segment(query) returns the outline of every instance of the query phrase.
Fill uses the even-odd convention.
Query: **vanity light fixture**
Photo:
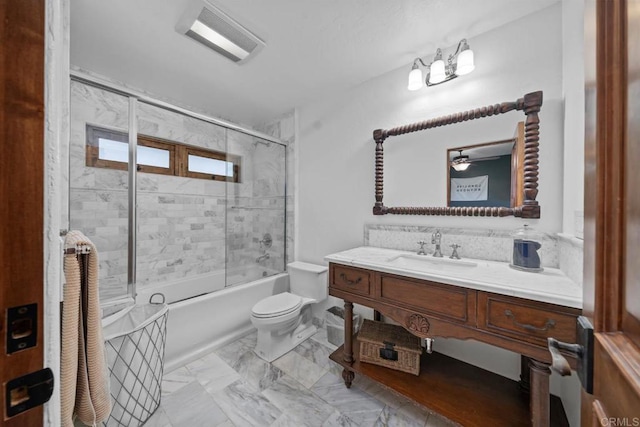
[[[462,154],[462,150],[457,150],[459,151],[459,155],[454,157],[452,161],[451,160],[451,165],[457,172],[464,171],[470,166],[469,157],[468,155],[464,155]]]
[[[448,57],[446,65],[443,59],[442,49],[438,48],[432,62],[428,65],[423,62],[420,58],[415,58],[408,80],[408,89],[414,91],[420,89],[426,83],[427,86],[433,86],[453,79],[459,76],[467,74],[473,71],[475,67],[474,62],[474,53],[469,47],[466,39],[462,39],[458,44],[456,51]],[[428,69],[426,80],[423,76],[420,64],[424,67]]]

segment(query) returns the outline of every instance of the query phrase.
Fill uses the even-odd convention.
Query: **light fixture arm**
[[[469,47],[466,39],[462,39],[458,44],[455,52],[449,56],[449,61],[458,56],[459,53],[465,50],[469,49]]]
[[[420,58],[419,57],[415,59],[413,63],[412,69],[416,69],[419,68],[418,62],[424,66],[424,67],[428,67],[428,65],[424,63],[424,61]]]

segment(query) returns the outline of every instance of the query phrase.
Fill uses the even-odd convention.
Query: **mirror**
[[[492,105],[389,129],[378,129],[373,132],[375,144],[375,204],[373,208],[374,215],[396,214],[403,215],[512,216],[527,218],[540,218],[540,207],[536,199],[538,191],[539,112],[542,104],[542,91],[527,94],[515,101]],[[488,185],[486,200],[460,200],[460,193],[472,193],[476,191],[461,191],[452,198],[452,179],[475,178],[481,175],[460,174],[452,168],[452,163],[471,163],[467,170],[480,169],[481,162],[490,163],[489,157],[504,157],[496,153],[510,151],[507,172],[503,179],[508,182],[508,202],[504,187],[499,198],[490,196],[491,181]],[[456,181],[456,184],[467,185],[466,190],[482,189],[482,182]],[[521,119],[524,112],[524,122],[514,136],[514,128]],[[389,206],[384,205],[385,189]],[[483,157],[488,159],[471,162]],[[435,161],[438,157],[447,161]]]
[[[519,122],[516,127],[514,137],[509,139],[473,145],[450,148],[447,151],[447,207],[516,207],[522,203],[523,181],[517,178],[522,177],[522,166],[524,159],[524,122]]]

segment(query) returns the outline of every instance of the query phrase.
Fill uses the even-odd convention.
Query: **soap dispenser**
[[[543,271],[539,251],[541,249],[540,236],[526,224],[525,224],[523,228],[516,231],[513,236],[513,255],[510,267],[519,270],[531,272],[539,272]]]

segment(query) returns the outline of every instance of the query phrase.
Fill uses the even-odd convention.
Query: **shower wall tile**
[[[231,183],[144,173],[137,173],[137,282],[141,287],[226,269],[229,273],[246,271],[248,267],[271,273],[284,270],[287,259],[293,260],[293,168],[295,133],[295,117],[292,113],[271,124],[269,133],[287,140],[289,147],[265,143],[257,138],[140,102],[138,106],[138,133],[154,137],[181,142],[189,145],[227,152],[241,157],[241,183]],[[127,133],[129,117],[129,98],[78,83],[71,82],[71,104],[69,196],[70,226],[81,230],[94,241],[100,252],[100,291],[102,300],[124,297],[127,291],[128,214],[128,172],[102,168],[87,167],[85,148],[87,124]],[[265,233],[271,233],[273,244],[268,250],[269,259],[256,263],[257,257],[262,254],[260,243]],[[286,210],[286,234],[283,221]]]
[[[137,284],[144,286],[174,280],[199,274],[211,273],[224,267],[225,257],[225,234],[224,225],[225,211],[223,205],[218,204],[219,198],[196,195],[140,192],[138,196],[138,219]]]
[[[121,171],[86,167],[85,145],[87,124],[127,132],[129,112],[128,98],[76,82],[71,82],[69,165],[69,228],[80,230],[91,239],[99,250],[99,264],[100,296],[102,300],[123,297],[127,294],[127,278],[128,204],[126,172]]]
[[[281,140],[287,144],[284,154],[279,152],[279,156],[285,156],[285,167],[286,171],[285,180],[285,214],[286,218],[285,223],[286,230],[283,239],[286,249],[284,265],[295,260],[295,238],[294,234],[295,226],[295,183],[296,179],[295,172],[296,144],[296,121],[295,110],[293,110],[275,121],[258,126],[257,130]],[[271,188],[268,182],[263,181],[265,185],[264,189],[275,188],[282,188],[280,183],[274,180],[271,183]]]
[[[138,105],[138,133],[140,134],[182,143],[188,145],[221,151],[226,151],[226,132],[225,128],[197,119],[140,102]]]

